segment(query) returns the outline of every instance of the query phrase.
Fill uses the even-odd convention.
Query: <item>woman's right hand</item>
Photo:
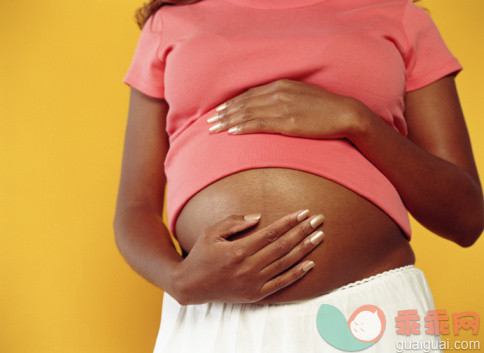
[[[315,264],[311,261],[305,261],[291,268],[300,259],[315,248],[323,239],[322,231],[313,231],[325,220],[322,215],[309,216],[309,210],[295,212],[284,217],[266,227],[240,239],[228,240],[230,236],[249,228],[258,223],[259,218],[247,219],[240,215],[232,215],[205,229],[185,259],[178,264],[173,274],[176,288],[175,299],[182,305],[217,302],[249,303],[258,301],[298,280],[306,274]]]

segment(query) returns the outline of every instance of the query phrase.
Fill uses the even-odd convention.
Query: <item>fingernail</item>
[[[297,215],[297,219],[298,221],[302,221],[302,220],[306,219],[309,214],[309,209],[307,209],[301,212]]]
[[[247,222],[248,221],[259,220],[261,216],[261,214],[248,214],[250,215],[245,215],[244,218]]]
[[[209,128],[209,131],[212,132],[216,131],[221,125],[221,123],[218,123],[214,125]]]
[[[226,107],[226,103],[224,103],[214,109],[217,111],[219,111],[225,108]]]
[[[228,133],[233,133],[237,132],[238,128],[238,126],[233,126],[235,127],[230,127],[232,128],[228,129]]]
[[[217,121],[219,119],[219,115],[217,114],[207,119],[207,122],[210,123]]]
[[[321,224],[322,224],[324,220],[324,216],[321,214],[318,215],[310,221],[310,225],[314,228],[315,228]]]
[[[310,262],[307,262],[303,265],[302,266],[303,271],[307,272],[308,271],[315,265],[313,261],[308,261]]]
[[[310,242],[314,245],[318,245],[323,239],[324,235],[323,231],[320,230],[315,233],[315,234],[310,237]]]

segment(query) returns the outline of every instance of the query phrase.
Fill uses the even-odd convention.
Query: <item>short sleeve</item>
[[[436,81],[441,78],[453,73],[457,74],[462,70],[462,66],[446,45],[436,25],[430,16],[425,10],[413,3],[413,0],[407,0],[404,11],[403,23],[408,41],[405,56],[406,82],[406,92],[421,88]]]
[[[162,38],[162,21],[160,9],[148,18],[144,25],[140,35],[138,41],[131,63],[123,80],[124,83],[140,91],[149,96],[157,98],[164,98],[164,56],[160,54],[160,46]]]

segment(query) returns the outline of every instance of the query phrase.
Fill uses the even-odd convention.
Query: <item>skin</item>
[[[317,296],[348,283],[388,269],[413,263],[415,259],[409,244],[396,224],[376,206],[348,189],[321,177],[295,170],[276,168],[259,168],[235,173],[212,184],[202,190],[187,203],[177,220],[177,234],[185,253],[183,258],[175,251],[167,229],[162,220],[165,181],[163,163],[168,147],[165,122],[168,106],[166,101],[149,97],[132,88],[121,176],[114,226],[118,248],[128,262],[141,276],[169,293],[183,305],[213,301],[270,303],[284,302]],[[261,132],[275,132],[315,138],[343,137],[348,139],[390,179],[400,193],[405,204],[415,218],[436,234],[465,247],[472,245],[483,231],[483,204],[482,191],[453,77],[448,76],[424,88],[407,93],[405,114],[409,131],[408,138],[401,136],[361,103],[349,97],[342,97],[301,82],[277,82],[246,96],[241,108],[241,97],[233,97],[232,106],[237,111],[257,106],[233,121]],[[294,220],[294,211],[309,208],[312,216],[323,213],[326,221],[315,230]],[[308,246],[308,235],[319,229],[324,230],[325,237],[321,245]],[[260,222],[246,222],[241,215],[249,213],[262,213]],[[254,123],[256,111],[276,120]],[[302,105],[312,107],[296,121],[293,112],[302,112]],[[315,265],[308,273],[301,268],[312,259]],[[321,107],[328,107],[326,116],[321,116]],[[237,125],[226,122],[225,129]],[[296,263],[290,271],[282,272]]]

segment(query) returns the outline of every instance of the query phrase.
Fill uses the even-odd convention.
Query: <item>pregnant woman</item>
[[[124,82],[132,87],[121,176],[114,227],[117,247],[135,271],[164,291],[162,319],[154,352],[338,352],[351,342],[353,351],[369,347],[365,352],[393,352],[397,341],[422,340],[439,346],[440,336],[424,334],[424,323],[419,337],[405,335],[406,325],[394,325],[400,311],[413,310],[422,317],[436,308],[423,272],[415,266],[408,213],[434,233],[464,247],[472,245],[483,231],[483,202],[482,191],[454,79],[462,67],[449,50],[429,15],[410,0],[194,0],[190,1],[152,1],[137,12],[141,35]],[[358,331],[368,317],[375,324],[371,333]],[[175,250],[169,232],[180,242],[182,256]],[[165,185],[168,225],[163,224]],[[331,307],[342,316],[334,318],[323,309]],[[328,333],[328,327],[338,327],[338,332]],[[361,311],[369,305],[378,309]]]

